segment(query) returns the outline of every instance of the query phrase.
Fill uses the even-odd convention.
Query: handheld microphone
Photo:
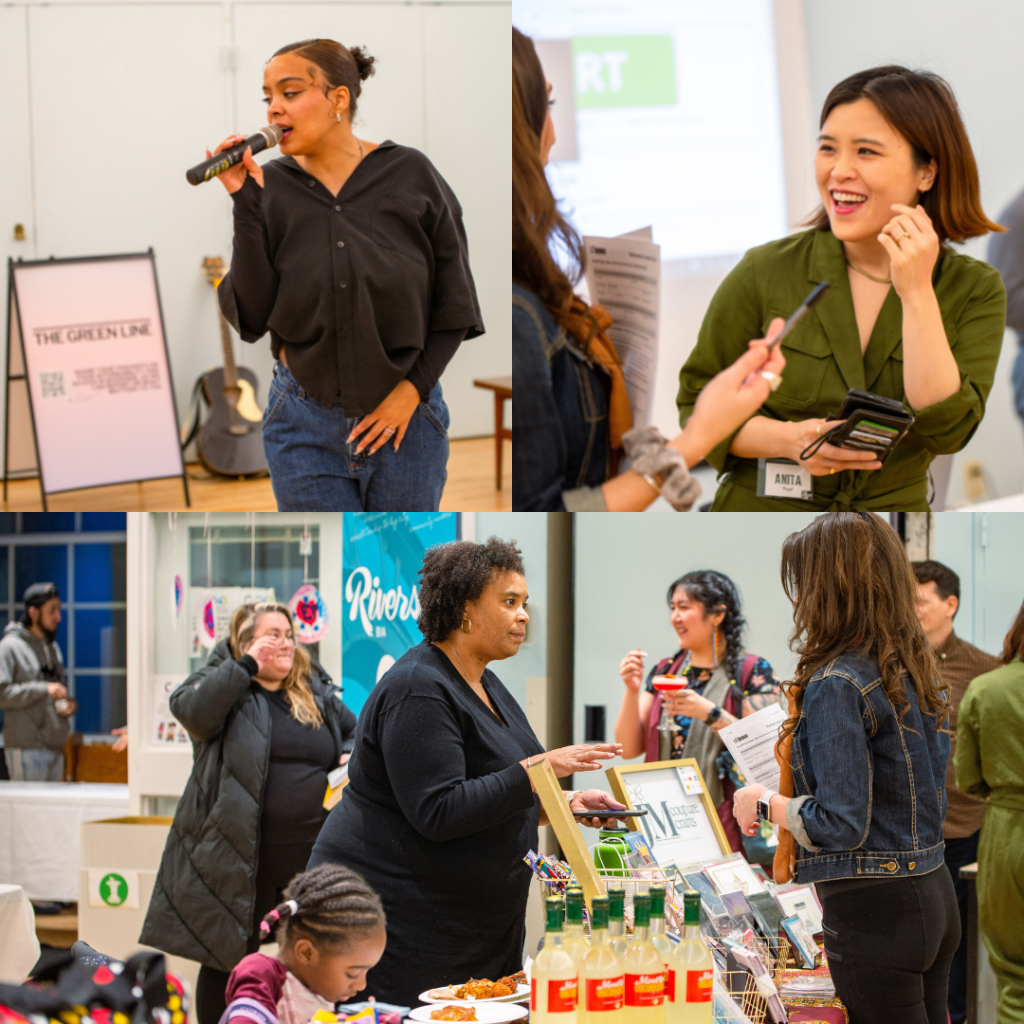
[[[188,170],[186,176],[189,183],[195,185],[212,179],[231,167],[241,162],[247,148],[251,148],[254,155],[279,144],[285,132],[277,125],[269,124],[250,136],[245,141],[219,153]]]

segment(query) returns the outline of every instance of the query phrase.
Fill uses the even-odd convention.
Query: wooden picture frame
[[[647,808],[647,816],[629,819],[631,829],[644,834],[658,863],[674,861],[680,871],[690,864],[711,861],[733,853],[696,760],[685,759],[613,766],[606,773],[612,792],[618,801],[630,809]],[[644,794],[644,777],[650,780],[652,793]],[[678,787],[678,793],[673,792],[672,787]],[[692,829],[692,838],[686,835]]]
[[[542,807],[576,879],[582,887],[589,911],[594,896],[607,896],[604,885],[597,871],[565,796],[549,764],[545,761],[530,768],[528,772],[536,790]]]

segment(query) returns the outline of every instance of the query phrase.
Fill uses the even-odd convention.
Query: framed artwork
[[[785,916],[798,915],[811,935],[823,934],[822,911],[812,886],[808,885],[775,890],[775,899]]]
[[[793,915],[782,920],[782,925],[788,937],[795,956],[803,960],[803,969],[814,969],[818,950],[813,937],[801,919],[798,915]]]
[[[764,882],[752,871],[748,862],[739,859],[706,865],[703,870],[705,874],[720,895],[727,893],[742,892],[744,896],[767,891]]]
[[[606,891],[581,834],[580,827],[573,817],[563,791],[548,762],[544,761],[527,770],[536,789],[543,809],[577,881],[581,884],[588,909],[594,896],[606,896]]]
[[[645,836],[660,865],[672,861],[680,868],[718,859],[731,853],[729,844],[696,762],[693,758],[617,766],[605,770],[611,789],[617,800],[631,809],[647,809],[644,817],[630,819],[630,827]]]

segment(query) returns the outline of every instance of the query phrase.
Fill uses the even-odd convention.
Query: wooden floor
[[[447,483],[441,503],[441,511],[474,511],[511,510],[511,442],[504,443],[502,491],[495,489],[495,446],[493,437],[451,441]],[[181,480],[173,479],[73,491],[48,496],[49,511],[159,511],[185,509]],[[277,511],[269,478],[241,481],[210,475],[199,465],[189,464],[188,469],[192,509],[202,511]],[[8,502],[0,502],[0,511],[35,511],[43,509],[38,479],[8,482]]]

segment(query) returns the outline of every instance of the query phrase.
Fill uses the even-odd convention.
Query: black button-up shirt
[[[234,195],[234,242],[231,268],[219,287],[220,308],[245,341],[255,342],[269,330],[275,359],[284,348],[289,369],[307,393],[321,404],[330,405],[338,396],[348,417],[369,414],[403,379],[409,379],[424,400],[463,338],[479,337],[484,331],[471,270],[459,203],[444,179],[421,151],[386,141],[367,154],[335,196],[289,156],[265,164],[263,190],[250,177]]]

